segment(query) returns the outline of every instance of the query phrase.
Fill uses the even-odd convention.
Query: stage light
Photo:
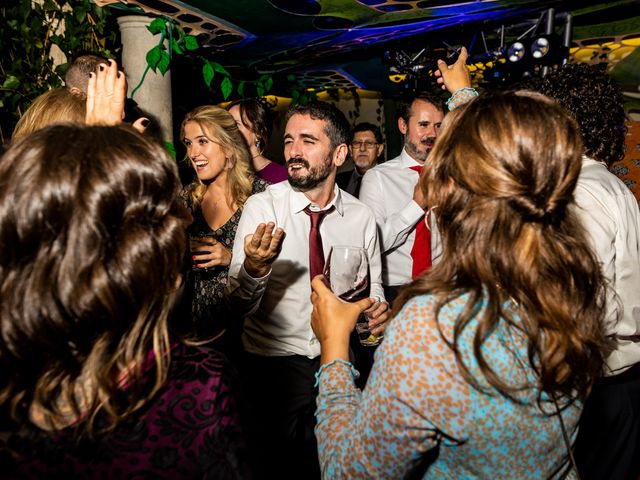
[[[510,62],[517,62],[521,60],[525,55],[525,48],[522,42],[517,41],[511,45],[508,49],[507,53],[507,57]]]
[[[532,42],[531,49],[531,53],[534,58],[539,59],[543,57],[549,53],[551,46],[549,39],[545,37],[539,37]]]

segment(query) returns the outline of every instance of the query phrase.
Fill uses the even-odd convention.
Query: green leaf
[[[296,76],[292,74],[288,74],[290,75],[287,75],[287,81],[292,82],[294,82],[296,80]]]
[[[224,100],[227,100],[233,89],[233,86],[231,81],[229,77],[225,77],[221,83],[220,87],[223,95]]]
[[[155,35],[162,32],[166,27],[166,24],[164,19],[160,18],[155,18],[147,28],[151,33]]]
[[[258,97],[262,97],[264,94],[264,88],[262,85],[258,84],[257,86],[256,84],[256,89],[257,95]]]
[[[240,81],[238,85],[237,90],[238,94],[242,97],[244,97],[244,93],[245,81]]]
[[[148,65],[155,73],[161,60],[161,53],[163,52],[163,48],[159,46],[156,46],[147,52],[146,57],[146,61]]]
[[[273,78],[270,76],[268,76],[265,81],[264,84],[265,91],[268,92],[270,91],[273,85]]]
[[[171,39],[171,47],[173,51],[174,52],[181,55],[184,54],[184,50],[182,48],[173,36]]]
[[[169,69],[170,63],[170,57],[167,51],[163,50],[162,50],[160,54],[160,60],[157,67],[161,74],[164,76]]]
[[[198,42],[195,36],[190,35],[186,35],[185,37],[184,35],[184,44],[186,49],[189,50],[196,50],[200,47],[199,46]]]
[[[5,81],[2,86],[3,89],[16,89],[20,86],[20,82],[17,77],[11,75],[10,74]]]
[[[206,61],[205,62],[202,69],[202,73],[205,84],[209,87],[210,87],[212,79],[214,78],[214,70],[210,63],[211,62]]]
[[[165,141],[164,144],[165,147],[174,160],[176,160],[176,151],[175,147],[173,143],[168,141]]]
[[[216,62],[211,62],[212,65],[216,72],[223,74],[229,77],[230,77],[230,75],[223,66]]]

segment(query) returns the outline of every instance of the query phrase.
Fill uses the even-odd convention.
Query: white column
[[[153,35],[145,28],[152,22],[150,17],[135,15],[118,17],[123,48],[122,55],[122,63],[127,76],[128,88],[128,96],[139,83],[147,67],[146,55],[149,50],[158,44],[161,35]],[[169,70],[164,76],[149,70],[142,84],[133,97],[141,109],[153,115],[155,120],[159,121],[161,125],[163,140],[173,142],[172,107],[171,79]]]

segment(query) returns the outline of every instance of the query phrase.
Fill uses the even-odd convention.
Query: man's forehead
[[[321,119],[313,118],[308,114],[294,114],[288,119],[285,129],[285,134],[296,134],[313,133],[317,135],[320,134],[327,136],[325,130],[327,125],[327,121]]]
[[[426,117],[437,118],[439,122],[444,116],[443,112],[440,111],[436,106],[429,102],[425,100],[421,99],[415,99],[411,106],[410,117]]]
[[[354,138],[358,137],[361,138],[375,138],[375,133],[369,130],[364,130],[366,131],[359,131],[354,133]]]

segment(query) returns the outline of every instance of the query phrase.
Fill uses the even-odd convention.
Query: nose
[[[426,131],[426,135],[431,138],[435,138],[437,135],[437,131],[435,127],[435,125],[429,125]]]
[[[303,156],[302,149],[302,142],[296,140],[291,141],[293,142],[289,142],[285,148],[285,154],[286,158],[299,158]]]
[[[367,149],[366,144],[364,142],[360,142],[358,145],[358,150],[361,151],[366,151]]]
[[[196,144],[192,144],[187,147],[187,154],[191,159],[195,158],[198,154],[199,153],[199,149],[197,148]]]

